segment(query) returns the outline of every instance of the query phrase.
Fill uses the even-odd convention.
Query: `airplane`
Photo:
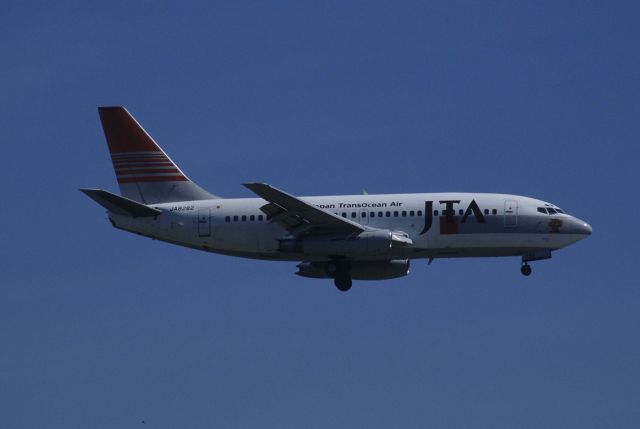
[[[209,252],[239,257],[279,261],[299,261],[297,275],[310,278],[332,279],[339,291],[349,291],[353,280],[381,280],[407,276],[412,259],[427,259],[429,264],[437,258],[516,256],[521,257],[521,273],[528,277],[532,271],[529,262],[551,258],[553,252],[585,238],[593,232],[590,225],[548,202],[523,196],[487,193],[431,193],[297,197],[268,184],[255,182],[243,184],[258,197],[234,199],[223,198],[210,193],[191,181],[123,106],[97,108],[110,153],[121,195],[98,189],[81,188],[82,192],[106,209],[111,223],[115,228],[174,244]]]

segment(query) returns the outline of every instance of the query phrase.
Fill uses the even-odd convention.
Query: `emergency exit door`
[[[364,209],[359,211],[360,218],[359,221],[361,225],[367,225],[369,222],[369,210]]]
[[[516,200],[506,200],[504,206],[504,223],[505,227],[513,227],[517,226],[518,204]]]

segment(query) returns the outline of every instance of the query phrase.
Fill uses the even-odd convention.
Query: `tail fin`
[[[201,188],[189,179],[171,159],[163,151],[124,107],[99,107],[99,113],[102,125],[109,149],[121,193],[124,197],[147,204],[210,199],[218,198]]]

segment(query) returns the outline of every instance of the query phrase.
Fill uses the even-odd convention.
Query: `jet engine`
[[[335,236],[313,236],[298,238],[280,240],[279,249],[281,252],[292,253],[303,253],[309,255],[349,255],[354,254],[361,255],[366,254],[375,255],[386,254],[392,247],[396,247],[411,245],[412,241],[405,232],[394,232],[387,230],[374,230],[363,232],[356,236],[351,237]]]
[[[377,261],[341,261],[342,264],[347,264],[351,278],[355,280],[382,280],[396,278],[406,276],[409,272],[410,260],[405,259],[401,260]],[[333,278],[333,274],[336,270],[336,262],[332,261],[322,262],[312,262],[306,261],[297,265],[299,271],[294,274],[304,277],[317,278]]]

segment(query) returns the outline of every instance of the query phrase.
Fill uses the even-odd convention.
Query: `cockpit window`
[[[564,213],[564,211],[558,208],[555,208],[555,210],[559,213]]]
[[[539,212],[545,214],[547,214],[546,209],[542,207],[538,207],[537,210]]]
[[[555,214],[557,213],[555,209],[549,207],[548,209],[547,207],[547,209],[550,215],[551,214]]]

